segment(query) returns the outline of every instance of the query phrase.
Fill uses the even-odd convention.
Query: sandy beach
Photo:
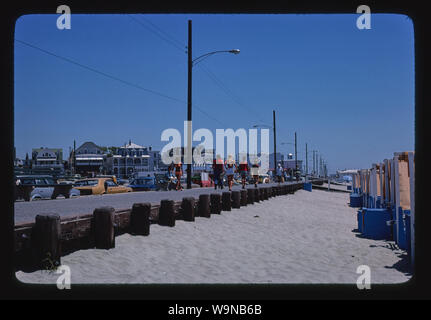
[[[359,237],[355,230],[357,226],[355,209],[348,206],[349,194],[319,190],[311,192],[300,190],[293,195],[281,196],[259,203],[206,218],[197,217],[195,222],[176,221],[174,228],[151,225],[151,234],[147,237],[126,234],[116,237],[116,248],[108,250],[93,249],[77,251],[62,258],[62,264],[70,267],[72,284],[85,283],[307,283],[355,283],[359,275],[356,271],[359,265],[368,265],[371,270],[371,283],[401,283],[409,280],[411,276],[407,271],[405,252],[394,247],[393,242],[371,240]],[[19,271],[16,275],[18,280],[29,283],[55,283],[58,275],[44,271],[26,273]]]

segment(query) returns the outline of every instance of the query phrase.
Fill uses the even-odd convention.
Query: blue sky
[[[159,139],[165,128],[177,128],[182,132],[187,113],[187,53],[187,19],[193,20],[193,57],[215,50],[240,49],[240,55],[220,54],[211,56],[193,68],[193,129],[208,128],[214,132],[218,128],[249,128],[258,123],[272,124],[272,109],[277,113],[277,143],[292,143],[297,131],[299,159],[303,158],[306,142],[309,150],[319,150],[327,162],[330,171],[347,168],[369,168],[371,164],[392,156],[395,151],[414,150],[414,33],[412,21],[404,15],[376,14],[371,15],[371,30],[359,30],[356,26],[357,15],[176,15],[74,15],[72,7],[71,30],[56,29],[57,15],[25,15],[16,20],[15,38],[138,86],[155,91],[179,100],[172,100],[120,82],[52,56],[15,41],[14,125],[17,156],[22,158],[35,147],[63,147],[65,158],[75,138],[77,146],[86,141],[92,141],[99,145],[118,146],[129,140],[141,145],[150,145],[159,150],[166,144]],[[276,149],[284,153],[293,152],[293,145],[283,144]]]

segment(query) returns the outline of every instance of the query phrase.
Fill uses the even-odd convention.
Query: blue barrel
[[[401,207],[399,211],[400,212],[399,217],[398,242],[398,247],[403,250],[410,252],[410,210],[408,210],[402,211]]]
[[[359,233],[363,233],[363,218],[362,209],[361,209],[357,211],[357,217],[358,227],[358,231]]]
[[[376,208],[381,208],[382,206],[382,200],[381,196],[377,196],[376,203]]]
[[[376,208],[366,208],[364,212],[363,223],[363,235],[368,238],[378,240],[391,240],[391,227],[387,223],[387,221],[390,221],[392,216],[390,211],[386,209]]]
[[[393,242],[394,240],[396,244],[397,242],[397,224],[397,220],[395,208],[396,207],[392,207],[391,212],[392,216],[392,220],[395,221],[395,222],[392,227]]]
[[[362,201],[362,197],[361,195],[356,193],[352,193],[351,195],[350,193],[350,207],[352,207],[357,208],[362,207],[363,203]]]
[[[409,256],[411,253],[411,227],[410,229],[411,219],[410,210],[406,210],[404,211],[405,215],[405,220],[406,232],[407,248],[407,252]]]
[[[347,190],[350,190],[348,191],[352,190],[352,186],[351,185],[347,185]]]
[[[312,183],[304,183],[303,188],[304,190],[309,191],[311,192],[312,190]]]

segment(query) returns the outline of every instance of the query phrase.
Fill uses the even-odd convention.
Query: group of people
[[[249,173],[249,171],[253,178],[255,187],[257,187],[259,175],[259,166],[258,162],[253,163],[250,169],[247,160],[241,161],[238,165],[236,162],[230,155],[225,162],[219,155],[217,158],[213,160],[213,166],[212,164],[213,174],[214,187],[216,190],[218,186],[218,188],[223,189],[223,177],[226,175],[228,182],[228,187],[230,192],[232,190],[233,180],[235,173],[239,173],[241,177],[242,183],[242,188],[245,189],[246,181]],[[168,176],[172,173],[176,176],[176,190],[182,190],[183,188],[181,184],[181,178],[183,174],[182,163],[178,162],[179,163],[172,163],[168,168]]]
[[[217,159],[213,159],[213,171],[214,187],[216,190],[218,186],[221,189],[223,189],[223,178],[225,174],[227,176],[228,184],[229,191],[232,191],[233,179],[235,173],[239,173],[241,177],[242,183],[242,188],[245,189],[246,181],[250,170],[253,177],[255,186],[256,188],[257,186],[259,176],[258,171],[259,165],[256,161],[250,168],[247,161],[242,161],[238,164],[233,160],[231,156],[224,162],[218,155]]]

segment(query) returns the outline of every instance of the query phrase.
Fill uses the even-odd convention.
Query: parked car
[[[161,185],[157,184],[156,177],[139,177],[141,178],[136,178],[131,181],[129,185],[133,190],[134,191],[157,191],[161,189]]]
[[[96,195],[117,193],[133,192],[132,188],[121,185],[115,183],[112,178],[89,178],[87,179],[79,180],[74,183],[74,187],[80,191],[82,195]]]
[[[55,179],[51,176],[47,175],[22,175],[20,176],[16,176],[15,182],[16,186],[15,193],[15,200],[23,198],[26,201],[41,199],[55,199],[59,196],[64,196],[65,198],[76,197],[80,195],[80,191],[76,189],[70,184],[61,184],[57,183]]]

